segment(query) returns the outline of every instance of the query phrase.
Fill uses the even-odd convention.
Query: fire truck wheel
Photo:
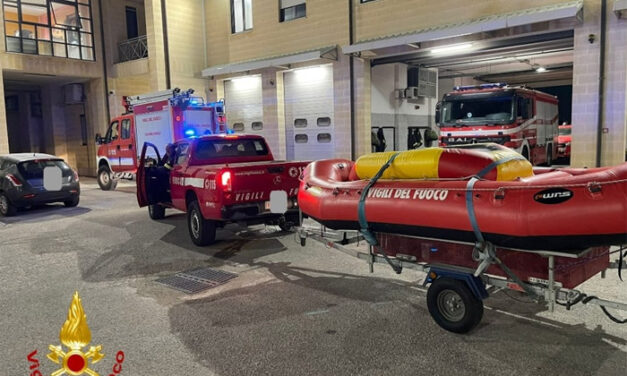
[[[113,189],[114,186],[113,181],[112,175],[108,168],[106,167],[101,167],[98,171],[97,181],[101,189],[106,191],[109,190]]]
[[[432,283],[427,292],[427,305],[431,315],[438,325],[446,330],[457,333],[466,333],[473,329],[480,321],[483,315],[483,304],[481,300],[475,297],[468,287],[465,282],[451,278],[442,277],[437,279]]]
[[[546,165],[550,167],[553,164],[552,151],[550,147],[547,150],[547,158]]]
[[[529,156],[529,152],[527,147],[525,147],[527,146],[523,147],[522,153],[521,153],[524,158],[530,161]]]
[[[197,201],[192,201],[188,207],[187,215],[189,234],[194,244],[198,246],[205,246],[211,244],[215,241],[216,233],[216,225],[214,221],[205,219],[201,213],[199,205]]]
[[[159,220],[164,218],[165,216],[165,212],[166,208],[164,206],[157,204],[153,204],[155,205],[149,205],[148,208],[150,218],[154,220]]]

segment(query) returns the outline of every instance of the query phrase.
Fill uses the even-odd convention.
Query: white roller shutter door
[[[286,129],[286,154],[288,160],[314,160],[334,157],[334,111],[333,72],[332,65],[326,65],[287,72],[284,75],[285,119]]]
[[[224,81],[225,108],[228,122],[231,127],[238,133],[259,134],[263,135],[263,110],[262,81],[260,76],[247,76],[245,77]]]

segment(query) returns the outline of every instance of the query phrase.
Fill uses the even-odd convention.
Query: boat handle
[[[595,182],[591,182],[587,184],[587,189],[588,189],[590,193],[598,193],[602,191],[602,188],[601,184]]]
[[[501,187],[502,188],[498,188],[494,193],[494,199],[497,200],[503,200],[505,197],[505,189]]]

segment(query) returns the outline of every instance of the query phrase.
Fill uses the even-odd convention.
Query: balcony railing
[[[124,41],[119,43],[119,52],[120,62],[123,62],[140,59],[148,57],[148,53],[147,36],[144,35]]]

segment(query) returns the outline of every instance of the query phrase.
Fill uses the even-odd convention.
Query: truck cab
[[[521,154],[535,165],[544,163],[550,165],[557,154],[557,144],[558,100],[554,96],[538,91],[516,86],[508,86],[502,83],[454,87],[453,91],[445,94],[437,107],[436,121],[440,129],[440,146],[454,146],[466,144],[494,142],[512,148]]]

